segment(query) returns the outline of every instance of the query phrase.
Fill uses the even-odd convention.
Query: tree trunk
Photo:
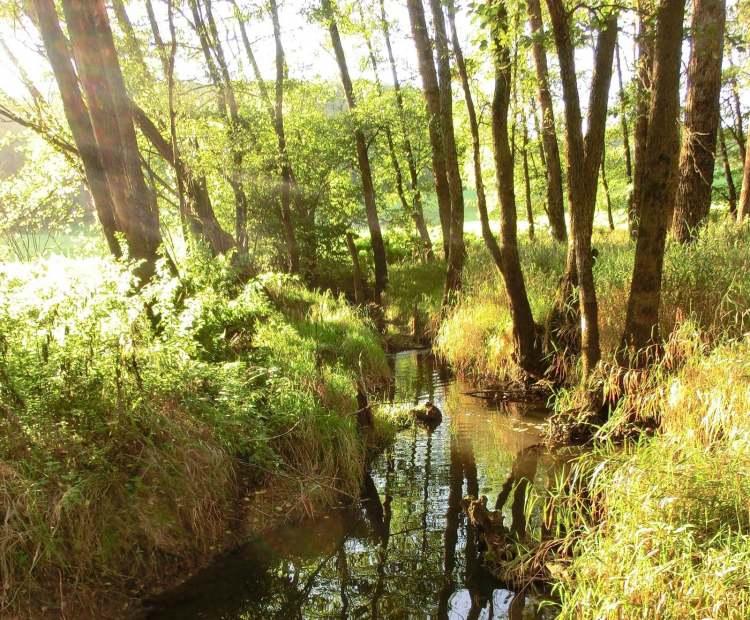
[[[404,147],[409,173],[413,202],[412,215],[423,246],[423,250],[427,260],[434,260],[433,248],[424,217],[421,195],[419,188],[417,168],[406,120],[406,116],[400,84],[390,38],[390,31],[386,15],[384,0],[380,0],[381,16],[381,24],[391,69],[394,92],[403,134]]]
[[[636,237],[638,233],[640,214],[640,197],[645,164],[646,147],[648,136],[648,122],[651,93],[651,76],[653,65],[654,33],[651,19],[652,7],[649,0],[639,4],[639,28],[637,37],[638,55],[638,63],[636,75],[636,115],[634,133],[633,189],[631,193],[628,209],[628,219],[631,236]]]
[[[748,142],[745,149],[745,154],[743,170],[743,175],[740,199],[738,207],[738,217],[740,222],[747,218],[750,218],[750,131],[747,138]]]
[[[727,197],[729,205],[729,214],[735,221],[737,218],[737,197],[736,188],[733,177],[727,148],[724,129],[719,126],[719,137],[723,160],[724,170],[727,186]]]
[[[382,306],[382,294],[387,286],[388,274],[385,249],[379,222],[371,169],[365,136],[358,124],[355,128],[355,138],[357,158],[362,182],[366,213],[373,251],[375,272],[375,302],[378,306]],[[322,0],[322,6],[328,26],[349,108],[353,113],[356,109],[356,101],[341,40],[335,18],[331,0]]]
[[[534,241],[535,235],[532,202],[528,158],[528,153],[527,151],[529,142],[528,137],[528,130],[525,118],[523,124],[523,143],[522,158],[525,193],[525,201],[527,218],[529,229],[529,238]]]
[[[730,79],[730,91],[732,103],[732,108],[735,119],[734,135],[740,151],[740,157],[744,162],[746,155],[746,142],[745,133],[743,125],[743,121],[742,110],[739,93],[739,88],[736,77],[732,76]],[[730,66],[734,67],[731,54],[728,57]]]
[[[632,193],[632,184],[633,178],[629,131],[627,121],[625,95],[622,74],[619,44],[616,44],[615,53],[616,67],[618,82],[619,115],[623,137],[623,150],[625,162],[625,169],[627,181],[631,186],[630,193]]]
[[[130,57],[135,61],[138,66],[141,73],[141,78],[148,80],[152,79],[151,73],[147,66],[137,37],[124,5],[123,0],[112,0],[112,4],[117,22],[124,35],[125,44],[125,48]]]
[[[128,241],[130,257],[143,262],[135,271],[144,283],[154,274],[161,238],[158,214],[153,196],[147,187],[143,175],[130,104],[114,45],[105,6],[103,0],[92,0],[86,3],[64,0],[63,6],[81,82],[88,101],[92,126],[111,193],[116,221]]]
[[[508,296],[513,325],[517,362],[521,368],[535,375],[542,371],[542,349],[528,299],[518,251],[516,210],[513,161],[508,137],[508,112],[510,101],[512,79],[510,57],[507,38],[509,28],[507,12],[504,4],[498,2],[496,22],[493,26],[495,78],[495,86],[492,107],[492,133],[501,221],[500,264]]]
[[[710,209],[715,160],[717,131],[720,118],[721,71],[726,10],[725,0],[694,0],[691,33],[691,53],[688,71],[688,81],[683,142],[679,165],[680,175],[672,225],[673,234],[682,243],[693,239],[699,226],[705,222]]]
[[[465,256],[465,247],[463,231],[464,225],[464,210],[463,187],[461,178],[454,132],[450,59],[450,52],[442,4],[442,0],[430,0],[435,34],[435,45],[437,57],[441,118],[449,192],[451,200],[450,239],[443,304],[448,305],[453,304],[461,287],[463,267]]]
[[[569,248],[567,268],[560,290],[567,291],[578,281],[579,296],[581,345],[584,376],[588,375],[600,359],[598,308],[592,266],[591,241],[598,175],[604,144],[608,95],[612,74],[614,50],[617,34],[617,16],[613,13],[608,16],[598,36],[594,58],[594,70],[591,84],[587,123],[588,128],[585,139],[582,132],[582,119],[575,66],[570,18],[561,0],[547,0],[551,18],[559,60],[565,106],[566,125],[568,188],[571,218],[572,243]]]
[[[611,231],[615,231],[615,226],[613,216],[609,186],[606,174],[606,160],[605,149],[602,150],[601,173],[602,183],[605,194],[609,227]]]
[[[428,125],[431,147],[432,163],[443,241],[444,254],[447,261],[449,254],[451,207],[451,197],[448,183],[446,158],[441,121],[441,108],[440,91],[432,53],[432,49],[427,28],[422,0],[407,0],[412,33],[417,53],[420,72],[429,120]]]
[[[649,128],[643,182],[639,198],[641,219],[636,247],[634,266],[620,356],[620,360],[642,365],[647,363],[649,357],[644,348],[659,340],[658,328],[664,252],[669,213],[676,192],[679,143],[678,123],[681,47],[685,0],[661,0],[658,6],[654,55],[653,89],[648,124]]]
[[[232,164],[228,179],[235,200],[235,236],[238,254],[241,260],[245,262],[249,261],[249,244],[247,227],[248,203],[242,180],[243,176],[242,168],[244,156],[241,138],[243,124],[239,114],[239,109],[221,43],[213,16],[211,0],[202,0],[205,11],[205,20],[199,0],[190,0],[189,4],[193,16],[195,29],[199,37],[207,71],[216,90],[217,101],[219,114],[223,117],[227,125]]]
[[[236,17],[240,27],[241,37],[261,94],[268,111],[276,136],[279,155],[280,179],[278,189],[280,205],[280,220],[286,246],[290,273],[300,273],[300,253],[295,231],[292,210],[292,196],[297,193],[296,182],[287,151],[283,114],[284,81],[285,77],[285,56],[282,42],[276,0],[269,0],[274,32],[276,73],[275,88],[275,101],[272,101],[255,58],[246,29],[245,23],[236,0],[232,0],[235,10]]]
[[[56,81],[61,94],[64,112],[84,168],[88,186],[91,193],[95,208],[111,253],[118,259],[122,254],[119,242],[115,234],[118,230],[111,194],[90,118],[79,87],[78,79],[70,57],[66,40],[59,23],[53,0],[34,0],[37,22]]]
[[[355,303],[359,305],[366,303],[365,287],[358,253],[352,232],[346,231],[346,244],[352,261],[353,271],[353,282],[355,299]]]
[[[545,35],[543,25],[541,8],[539,0],[528,0],[527,5],[530,26],[532,33],[532,48],[536,69],[538,89],[538,99],[542,114],[542,141],[544,150],[547,179],[547,213],[554,238],[560,241],[566,241],[567,235],[564,208],[562,178],[562,170],[556,132],[552,98],[549,86],[549,74],[546,54],[543,43]]]

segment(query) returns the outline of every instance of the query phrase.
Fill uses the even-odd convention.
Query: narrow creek
[[[371,618],[546,619],[555,616],[542,595],[531,590],[518,594],[494,579],[483,568],[477,546],[460,505],[464,495],[488,495],[491,504],[500,493],[504,500],[504,522],[517,530],[523,528],[523,488],[514,492],[506,482],[513,470],[540,485],[546,485],[554,464],[547,454],[525,449],[538,443],[546,411],[538,405],[507,403],[495,408],[467,394],[472,388],[442,371],[427,351],[408,351],[391,356],[394,380],[389,396],[394,402],[434,402],[443,412],[443,423],[432,432],[419,427],[400,432],[393,446],[373,462],[359,505],[338,509],[312,521],[289,526],[223,556],[154,609],[150,618],[263,619]]]

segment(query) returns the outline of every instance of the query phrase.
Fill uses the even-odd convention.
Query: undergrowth
[[[342,492],[357,497],[362,475],[365,446],[356,427],[356,381],[379,382],[389,375],[385,357],[373,329],[359,312],[331,295],[308,292],[296,279],[268,274],[238,288],[220,261],[190,266],[180,282],[166,274],[135,295],[127,271],[104,259],[66,260],[58,258],[29,264],[5,264],[0,271],[0,485],[0,609],[3,614],[50,606],[62,611],[94,606],[93,595],[105,590],[133,593],[143,584],[210,553],[236,524],[234,508],[243,490],[286,479],[295,513],[313,512]]]

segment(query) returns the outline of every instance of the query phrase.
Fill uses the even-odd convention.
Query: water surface
[[[524,487],[515,483],[522,476],[544,486],[553,463],[543,452],[532,447],[540,441],[540,430],[546,411],[537,405],[510,403],[494,408],[467,394],[471,387],[446,375],[427,352],[410,351],[391,356],[395,380],[388,397],[395,402],[421,403],[431,399],[443,412],[443,423],[432,432],[420,427],[401,432],[392,446],[372,464],[359,504],[332,511],[316,520],[285,528],[219,558],[214,564],[175,593],[152,614],[151,618],[270,619],[368,618],[535,619],[554,617],[553,609],[541,604],[543,598],[533,591],[517,593],[492,578],[483,567],[472,528],[467,525],[460,503],[463,496],[484,494],[503,505],[505,524],[521,533],[526,526],[523,515]]]

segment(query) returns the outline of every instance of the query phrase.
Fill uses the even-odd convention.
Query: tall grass
[[[307,292],[295,279],[268,275],[237,289],[219,264],[190,267],[181,284],[165,274],[139,294],[133,294],[128,273],[105,259],[69,260],[59,258],[23,265],[4,265],[0,270],[0,527],[0,613],[34,614],[44,605],[64,613],[91,613],[107,590],[122,601],[148,583],[190,565],[217,548],[238,525],[232,522],[241,496],[257,486],[282,485],[287,513],[299,514],[316,510],[341,492],[356,496],[361,480],[365,446],[356,427],[356,379],[382,381],[389,371],[375,332],[358,312],[329,295]]]
[[[750,327],[750,278],[745,277],[750,269],[750,227],[725,224],[711,224],[704,229],[694,244],[669,243],[665,257],[660,331],[668,337],[677,322],[686,317],[692,317],[703,331],[715,336],[727,331],[736,336]],[[464,289],[458,303],[440,323],[435,340],[435,349],[460,372],[482,380],[500,380],[516,377],[517,370],[512,363],[512,341],[510,313],[502,279],[483,247],[472,244],[466,266]],[[596,231],[594,245],[599,251],[594,270],[598,299],[603,358],[611,357],[619,343],[624,323],[635,247],[625,231],[611,232]],[[540,236],[534,241],[523,240],[520,249],[528,296],[536,321],[543,324],[555,298],[555,291],[564,267],[565,249],[547,236]]]
[[[575,464],[573,475],[583,486],[572,495],[558,497],[560,519],[568,523],[574,551],[568,566],[556,573],[563,618],[658,618],[662,619],[747,618],[750,613],[750,503],[750,375],[750,339],[729,341],[707,354],[699,344],[678,373],[653,383],[646,395],[660,418],[660,431],[652,438],[645,437],[619,451],[605,443]],[[615,416],[630,415],[623,407]]]

